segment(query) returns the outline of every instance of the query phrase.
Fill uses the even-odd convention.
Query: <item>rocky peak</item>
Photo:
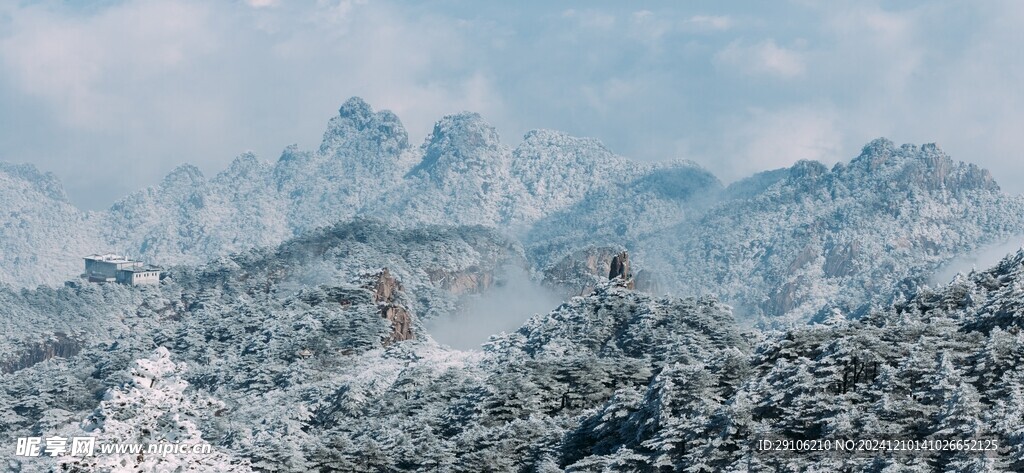
[[[268,170],[267,164],[263,162],[252,152],[245,152],[234,159],[228,168],[216,177],[220,180],[232,181],[235,179],[240,179],[251,178],[259,174]]]
[[[920,145],[904,144],[898,147],[892,142],[883,138],[879,138],[866,145],[859,156],[851,161],[850,165],[840,169],[845,173],[852,172],[859,173],[888,181],[894,180],[899,181],[900,187],[905,188],[910,183],[919,188],[932,191],[945,189],[954,192],[972,189],[981,189],[998,192],[999,188],[988,171],[971,164],[954,161],[934,143]]]
[[[362,98],[354,97],[346,101],[339,109],[339,114],[330,120],[319,150],[320,154],[329,156],[348,155],[364,158],[368,156],[396,156],[408,147],[408,134],[399,118],[393,112],[386,110],[375,112]]]
[[[614,258],[625,251],[620,247],[592,246],[575,251],[544,270],[544,284],[568,295],[573,296],[589,294],[602,282]]]
[[[870,170],[874,170],[879,168],[893,157],[897,152],[896,146],[892,141],[885,138],[878,138],[873,140],[863,147],[860,155],[859,155],[851,161],[851,165],[858,164],[865,166]]]
[[[459,114],[447,116],[435,124],[434,128],[424,147],[424,158],[409,174],[425,173],[436,179],[442,178],[445,174],[465,172],[475,168],[483,168],[500,159],[501,152],[500,139],[497,131],[477,113],[464,112]]]
[[[615,281],[620,285],[629,289],[634,289],[633,275],[630,269],[629,257],[627,251],[623,251],[611,259],[608,280]]]
[[[403,289],[401,283],[389,272],[387,268],[383,268],[380,272],[367,278],[364,287],[372,292],[374,300],[377,304],[382,318],[386,319],[392,325],[392,332],[384,341],[385,345],[395,342],[414,339],[414,334],[412,328],[412,315],[400,302],[400,294]]]
[[[371,106],[365,102],[361,97],[350,97],[339,109],[339,117],[348,119],[359,127],[365,126],[372,121],[374,113]]]
[[[861,153],[851,161],[848,170],[858,170],[869,175],[883,175],[884,171],[905,165],[919,155],[919,150],[917,146],[910,144],[905,144],[898,146],[890,140],[885,138],[876,138],[863,147]]]
[[[292,144],[285,147],[280,157],[279,158],[279,162],[289,162],[298,160],[302,158],[308,158],[311,153],[305,152],[305,153],[300,150],[297,144]]]
[[[401,283],[389,272],[388,268],[382,268],[380,272],[370,278],[367,288],[371,290],[374,294],[374,301],[379,304],[387,304],[394,303],[398,293],[403,290]]]
[[[992,177],[989,171],[972,164],[954,161],[934,143],[929,143],[921,146],[920,150],[916,153],[917,160],[923,168],[919,173],[921,182],[931,189],[946,188],[952,188],[956,190],[973,189],[983,189],[993,191],[999,191],[999,187]]]
[[[559,194],[574,199],[581,198],[589,189],[606,185],[612,177],[626,182],[652,167],[647,164],[631,163],[608,150],[600,141],[592,138],[574,137],[561,132],[549,130],[533,130],[525,134],[523,141],[512,151],[510,166],[515,176],[523,180],[529,192],[539,195]],[[638,171],[633,173],[623,171]]]
[[[56,176],[50,172],[43,173],[34,166],[30,164],[16,164],[0,162],[0,172],[31,184],[36,190],[50,198],[67,203],[67,196],[62,185]]]
[[[205,179],[203,174],[199,168],[194,165],[186,163],[178,166],[167,175],[160,184],[161,190],[178,190],[194,186],[203,183]]]
[[[790,168],[790,177],[793,179],[813,179],[826,174],[829,172],[828,167],[818,161],[806,160],[800,160]]]

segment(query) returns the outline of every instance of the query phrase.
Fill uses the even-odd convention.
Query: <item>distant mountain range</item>
[[[356,218],[370,218],[401,229],[426,224],[488,226],[496,229],[526,247],[527,266],[538,272],[581,250],[601,246],[625,246],[659,291],[677,294],[718,294],[744,317],[796,322],[831,313],[861,314],[869,303],[887,302],[896,292],[912,290],[940,265],[980,247],[1024,233],[1024,198],[1003,194],[986,170],[952,160],[934,145],[896,145],[882,138],[869,143],[858,157],[830,168],[816,162],[800,162],[789,168],[764,172],[724,187],[716,177],[693,162],[639,163],[616,155],[594,140],[546,130],[530,131],[515,148],[502,144],[495,129],[473,112],[444,117],[420,146],[412,146],[400,119],[388,111],[375,111],[360,98],[351,98],[329,122],[321,146],[312,152],[289,146],[274,164],[248,153],[238,157],[228,168],[209,179],[191,164],[178,167],[158,185],[134,192],[101,212],[83,212],[71,205],[55,177],[26,165],[0,165],[0,246],[0,281],[16,287],[59,284],[80,274],[80,256],[104,250],[120,251],[160,265],[197,264],[228,254],[274,245],[316,229]]]

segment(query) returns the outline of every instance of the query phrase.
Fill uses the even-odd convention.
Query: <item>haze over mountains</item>
[[[0,281],[19,287],[61,283],[79,274],[81,255],[112,249],[161,265],[198,264],[219,256],[276,244],[309,231],[355,217],[373,218],[401,228],[423,224],[482,225],[498,229],[525,247],[528,268],[540,272],[572,253],[594,247],[623,246],[632,252],[635,268],[657,283],[656,290],[676,294],[715,294],[736,307],[742,317],[805,320],[833,310],[860,315],[870,302],[886,302],[898,286],[904,292],[921,283],[941,264],[990,244],[1024,233],[1024,198],[1004,194],[986,170],[951,159],[934,145],[898,146],[883,138],[868,144],[859,157],[830,169],[816,162],[800,162],[790,168],[761,173],[725,187],[716,177],[692,162],[640,163],[615,155],[596,141],[547,130],[531,131],[514,147],[502,143],[496,131],[475,113],[445,116],[419,147],[412,144],[398,117],[388,111],[375,111],[359,98],[352,98],[330,120],[319,150],[305,151],[289,145],[274,164],[245,153],[216,176],[206,177],[194,166],[183,164],[156,186],[137,191],[101,212],[82,212],[69,203],[55,177],[27,165],[0,166],[0,199],[6,204],[0,232],[4,250],[0,258]]]
[[[1024,234],[1024,197],[1005,194],[986,170],[950,158],[934,145],[901,145],[875,139],[853,160],[830,167],[806,161],[726,185],[693,162],[637,163],[616,155],[596,141],[547,130],[531,131],[514,147],[502,143],[493,127],[473,112],[444,117],[420,146],[412,145],[397,116],[353,98],[331,119],[319,150],[286,149],[274,164],[245,153],[213,178],[183,164],[156,186],[134,192],[102,212],[82,212],[70,204],[54,177],[27,165],[0,164],[0,433],[8,438],[93,435],[101,442],[207,442],[216,452],[208,456],[102,455],[91,457],[21,457],[8,464],[13,471],[166,471],[181,467],[201,471],[808,471],[1019,471],[1024,465],[1024,251],[1012,253],[992,268],[937,282],[936,274]],[[977,452],[931,451],[901,456],[810,454],[799,456],[758,451],[757,440],[852,439],[996,439],[998,448]],[[169,267],[159,285],[141,287],[77,282],[82,256],[109,248]],[[443,331],[485,337],[458,351],[439,342]],[[6,443],[0,456],[13,459],[14,443]]]

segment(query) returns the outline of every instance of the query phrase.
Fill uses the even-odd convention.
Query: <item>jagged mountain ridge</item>
[[[93,253],[96,241],[101,241],[97,220],[102,218],[100,214],[92,212],[82,212],[67,201],[63,188],[52,173],[41,173],[30,165],[17,166],[0,162],[0,200],[3,204],[0,214],[0,244],[4,248],[0,253],[0,282],[20,287],[42,283],[58,283],[80,272],[71,268],[69,255],[82,256]]]
[[[986,244],[1024,232],[1024,205],[1021,197],[1004,195],[984,169],[954,161],[933,145],[899,147],[884,139],[870,143],[857,159],[828,168],[816,162],[800,162],[790,168],[762,173],[726,187],[714,176],[690,161],[642,164],[615,155],[595,141],[546,130],[530,131],[515,148],[502,144],[496,131],[477,114],[467,112],[442,118],[420,147],[411,146],[402,122],[390,111],[378,111],[354,97],[330,120],[320,147],[310,152],[289,145],[276,162],[268,164],[250,153],[239,156],[228,168],[209,179],[191,165],[179,166],[158,185],[129,195],[104,212],[78,212],[66,202],[56,180],[25,168],[4,167],[10,206],[1,234],[9,249],[0,260],[0,281],[17,286],[58,283],[79,273],[81,255],[103,250],[123,251],[158,264],[199,263],[223,255],[276,244],[320,227],[365,215],[401,228],[427,224],[479,224],[497,228],[523,240],[534,269],[543,271],[585,248],[599,246],[630,248],[637,268],[661,290],[679,294],[717,293],[747,316],[805,320],[834,308],[860,315],[866,306],[923,281],[938,265]]]
[[[359,98],[348,100],[330,121],[319,149],[306,152],[289,145],[274,164],[265,163],[250,153],[239,155],[227,169],[208,179],[193,165],[178,166],[160,184],[128,195],[103,212],[78,212],[61,197],[63,193],[51,175],[44,178],[37,172],[9,172],[10,166],[0,169],[0,174],[16,182],[6,187],[12,195],[4,200],[17,210],[6,216],[3,236],[23,258],[0,266],[0,281],[17,286],[60,283],[78,273],[81,255],[106,249],[123,251],[159,264],[200,263],[208,259],[256,247],[273,245],[304,232],[362,215],[405,227],[421,224],[482,224],[495,227],[526,225],[550,212],[575,202],[592,189],[651,166],[637,165],[613,154],[594,140],[573,138],[557,132],[533,131],[514,149],[499,143],[496,131],[476,114],[464,113],[443,118],[421,147],[411,147],[403,124],[389,111],[375,112]],[[44,254],[50,263],[47,271],[27,271],[22,260],[38,261]],[[17,230],[18,225],[33,227],[29,235]],[[35,193],[23,199],[24,188]]]
[[[670,262],[683,270],[671,273],[685,292],[713,290],[727,300],[745,304],[749,310],[770,316],[793,314],[795,320],[805,319],[830,306],[849,314],[863,314],[868,305],[889,303],[894,287],[912,293],[938,265],[981,246],[1024,234],[1024,198],[1002,194],[989,173],[973,165],[955,162],[935,146],[896,145],[884,138],[868,144],[857,158],[829,169],[816,162],[801,162],[791,168],[787,177],[767,187],[753,199],[726,199],[719,209],[706,213],[690,230],[688,241]],[[637,246],[649,249],[678,227],[648,237]],[[701,272],[692,266],[693,254],[703,255],[715,265]]]
[[[762,173],[724,188],[702,170],[676,171],[675,195],[667,195],[654,185],[634,185],[595,192],[574,206],[538,222],[524,241],[533,258],[552,264],[551,256],[575,250],[588,243],[632,247],[635,260],[661,278],[661,286],[676,294],[716,294],[735,305],[744,316],[777,318],[788,314],[790,321],[802,321],[837,309],[849,315],[862,315],[870,304],[887,304],[896,291],[911,292],[943,263],[979,247],[1024,234],[1024,198],[1003,194],[988,172],[971,164],[955,162],[933,144],[896,146],[890,140],[878,139],[867,145],[856,159],[829,168],[818,162],[802,161],[787,169]],[[650,176],[665,179],[672,174],[655,171]]]

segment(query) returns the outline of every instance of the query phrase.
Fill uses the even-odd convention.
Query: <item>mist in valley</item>
[[[563,296],[531,279],[527,271],[519,267],[510,266],[502,269],[501,274],[497,275],[497,283],[484,293],[467,297],[456,313],[430,320],[425,323],[428,332],[437,342],[461,350],[477,350],[494,334],[515,331],[527,320],[536,314],[548,313],[559,305],[563,300]]]
[[[1020,250],[1024,242],[1024,234],[1020,234],[998,243],[983,247],[973,252],[953,259],[938,268],[928,282],[933,285],[946,285],[959,273],[967,274],[974,270],[985,270],[992,267],[1009,254]]]

